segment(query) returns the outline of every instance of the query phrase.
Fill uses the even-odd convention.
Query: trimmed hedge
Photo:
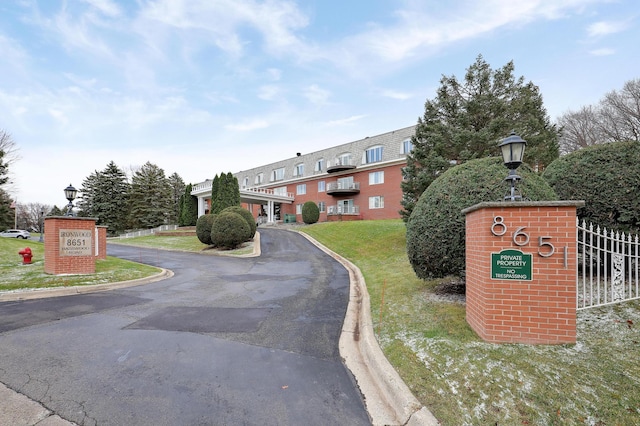
[[[211,236],[211,230],[213,222],[215,215],[211,214],[206,214],[199,217],[196,221],[196,235],[200,242],[207,245],[212,245]]]
[[[248,240],[254,237],[257,229],[257,224],[255,219],[250,211],[240,206],[232,206],[224,209],[221,213],[228,212],[233,212],[238,214],[242,216],[250,227],[250,236]]]
[[[501,158],[492,157],[467,161],[448,170],[431,183],[419,199],[407,223],[406,241],[409,260],[418,278],[426,279],[454,275],[464,275],[465,265],[465,217],[461,211],[480,202],[495,201],[502,201],[510,186],[504,180],[508,173]],[[518,169],[518,173],[522,178],[517,187],[525,199],[536,201],[557,199],[553,189],[539,176],[524,164]]]
[[[549,165],[542,176],[555,190],[561,200],[585,200],[585,206],[577,210],[579,218],[603,227],[625,232],[640,233],[640,143],[630,141],[596,145],[573,152],[556,160]]]
[[[244,218],[240,214],[228,211],[221,213],[215,216],[211,229],[211,243],[217,247],[232,249],[236,248],[244,242],[249,240],[250,230],[249,226]]]
[[[305,224],[312,224],[318,222],[320,213],[317,204],[312,201],[308,201],[303,204],[302,209],[302,219]]]

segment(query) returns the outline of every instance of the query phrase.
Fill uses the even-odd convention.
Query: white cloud
[[[414,97],[414,95],[410,93],[402,92],[391,90],[385,90],[380,94],[385,97],[398,100],[406,100]]]
[[[599,48],[601,49],[596,49],[589,51],[589,54],[595,56],[606,56],[613,55],[615,54],[615,50],[610,48]]]
[[[100,11],[104,15],[112,17],[116,17],[121,15],[121,10],[117,4],[110,0],[83,0],[84,2],[89,4]]]
[[[254,119],[238,123],[225,125],[224,128],[230,130],[245,132],[269,127],[269,123],[263,119]]]
[[[629,24],[628,22],[620,21],[601,21],[592,24],[587,28],[587,32],[590,37],[599,37],[608,35],[624,31],[628,28]]]
[[[258,96],[260,99],[267,100],[272,100],[276,98],[280,91],[279,87],[275,85],[264,85],[259,88],[259,91]]]
[[[358,121],[366,117],[366,115],[355,115],[357,116],[352,116],[344,119],[334,120],[327,123],[328,126],[341,126],[350,123]]]
[[[318,85],[314,84],[305,89],[303,94],[308,100],[314,104],[326,104],[329,98],[331,93],[328,91],[319,87]]]

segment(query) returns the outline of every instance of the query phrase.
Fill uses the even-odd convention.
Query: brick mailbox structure
[[[466,320],[484,341],[499,343],[550,344],[576,343],[576,296],[577,250],[576,208],[584,205],[583,201],[523,202],[493,202],[481,203],[464,210],[466,217]]]
[[[62,216],[58,217],[45,217],[45,254],[44,269],[45,273],[58,275],[65,274],[95,274],[95,260],[99,255],[96,251],[96,238],[100,232],[96,225],[96,218],[82,218]]]

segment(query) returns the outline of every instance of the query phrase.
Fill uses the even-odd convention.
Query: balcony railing
[[[342,183],[344,182],[335,181],[337,182],[331,182],[327,184],[327,188],[326,190],[327,194],[332,195],[352,194],[356,194],[360,192],[360,184],[357,182]]]
[[[356,167],[355,163],[350,159],[344,159],[336,158],[332,164],[327,164],[327,173],[331,173],[348,170],[353,169]]]
[[[359,206],[352,206],[337,205],[333,206],[327,206],[327,215],[359,215]]]

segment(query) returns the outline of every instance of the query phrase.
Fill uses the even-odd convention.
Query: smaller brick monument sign
[[[95,274],[95,263],[96,255],[95,251],[96,219],[62,216],[60,217],[49,217],[45,218],[45,263],[44,267],[45,273],[60,275],[65,274]]]
[[[576,343],[576,297],[577,247],[576,208],[585,204],[581,201],[558,201],[536,202],[520,201],[516,202],[495,202],[481,203],[464,210],[466,218],[466,320],[481,338],[489,342],[543,344]]]

